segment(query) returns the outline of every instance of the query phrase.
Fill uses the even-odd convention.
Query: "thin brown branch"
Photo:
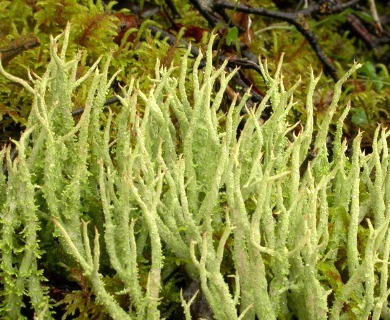
[[[325,73],[329,74],[336,82],[338,78],[335,66],[327,55],[322,49],[315,35],[306,22],[306,18],[311,16],[313,14],[327,15],[337,13],[356,4],[362,0],[354,0],[341,4],[336,4],[330,5],[331,2],[327,1],[322,1],[309,7],[309,8],[293,13],[276,11],[258,7],[256,8],[248,6],[244,4],[236,3],[224,0],[215,0],[213,3],[213,10],[216,11],[226,9],[233,10],[244,13],[264,16],[288,22],[296,27],[296,28],[307,40],[324,66]]]

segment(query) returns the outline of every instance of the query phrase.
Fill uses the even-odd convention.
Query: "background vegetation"
[[[312,278],[312,292],[286,286],[287,271],[278,269],[275,265],[288,256],[272,258],[272,253],[264,262],[269,274],[263,276],[266,281],[274,277],[271,288],[294,291],[289,297],[276,293],[277,301],[288,301],[290,307],[267,306],[278,317],[312,318],[318,309],[309,310],[307,313],[291,306],[300,294],[307,297],[315,293],[323,303],[318,306],[341,308],[346,317],[363,317],[371,312],[373,297],[386,297],[387,284],[383,279],[380,287],[374,287],[375,277],[386,279],[386,269],[368,264],[370,257],[376,252],[384,262],[389,256],[386,248],[378,247],[379,239],[387,238],[380,224],[389,225],[381,206],[371,210],[372,202],[367,200],[373,189],[379,202],[387,199],[379,189],[388,180],[385,162],[379,165],[375,157],[386,156],[388,134],[377,131],[377,122],[386,125],[389,110],[389,76],[388,72],[389,31],[385,3],[376,2],[383,30],[376,34],[375,21],[366,3],[357,1],[340,12],[311,16],[304,21],[313,30],[325,54],[330,57],[339,78],[352,66],[355,59],[364,64],[349,80],[344,81],[341,96],[334,99],[334,80],[326,75],[314,81],[309,66],[318,74],[324,65],[300,32],[290,22],[268,16],[251,15],[252,23],[249,27],[247,15],[230,10],[216,21],[205,19],[204,8],[198,6],[198,2],[181,3],[176,14],[166,2],[122,2],[120,4],[85,1],[1,1],[0,12],[10,20],[3,19],[0,24],[2,62],[6,71],[26,81],[23,85],[5,76],[0,77],[0,113],[2,129],[1,139],[4,147],[11,137],[17,140],[26,127],[33,132],[34,147],[29,144],[29,130],[18,144],[19,162],[13,174],[11,162],[17,155],[3,148],[2,155],[9,163],[3,169],[2,276],[6,285],[24,277],[30,280],[30,292],[24,296],[26,282],[20,281],[11,285],[13,294],[3,293],[3,313],[15,319],[18,311],[31,318],[31,308],[45,312],[49,309],[44,297],[48,296],[58,304],[50,303],[58,317],[105,318],[116,313],[102,296],[101,291],[115,296],[116,304],[139,317],[183,318],[186,308],[182,302],[191,298],[201,286],[204,292],[208,285],[202,284],[201,267],[190,252],[191,239],[198,237],[197,255],[202,256],[201,245],[220,244],[224,259],[221,258],[220,273],[232,292],[236,292],[236,283],[227,277],[239,270],[233,249],[242,246],[242,249],[250,242],[236,233],[233,238],[225,238],[231,230],[223,208],[237,206],[237,200],[232,200],[232,189],[223,181],[215,187],[220,193],[215,203],[204,201],[219,159],[209,157],[221,147],[217,144],[206,150],[199,150],[196,176],[200,190],[193,186],[199,204],[191,203],[194,212],[210,205],[215,219],[210,226],[202,218],[195,218],[194,225],[204,231],[209,227],[214,237],[207,239],[188,233],[186,225],[175,226],[182,234],[167,242],[169,231],[175,229],[172,220],[157,223],[166,232],[160,249],[164,250],[164,267],[160,276],[160,291],[154,298],[163,297],[162,303],[153,305],[159,313],[141,302],[129,302],[133,298],[149,297],[151,272],[157,269],[159,255],[149,221],[136,191],[141,192],[143,183],[164,196],[161,202],[174,208],[173,182],[163,181],[160,192],[152,175],[167,169],[152,157],[150,173],[142,163],[133,163],[139,185],[120,185],[121,178],[112,176],[131,169],[122,167],[119,160],[127,148],[136,148],[141,130],[138,123],[152,102],[147,96],[151,88],[161,83],[162,92],[171,85],[174,90],[179,90],[155,69],[158,58],[161,66],[177,68],[170,69],[169,74],[172,79],[186,79],[180,99],[186,96],[189,105],[196,105],[195,58],[205,52],[210,35],[213,32],[219,35],[214,42],[212,64],[215,69],[222,68],[232,74],[229,84],[218,78],[208,89],[212,100],[219,101],[210,116],[219,119],[213,134],[226,134],[229,121],[234,121],[230,138],[254,127],[253,123],[245,127],[245,119],[251,123],[252,116],[244,108],[242,122],[238,114],[228,116],[232,99],[237,99],[242,108],[256,106],[272,87],[272,77],[284,52],[283,84],[289,90],[302,77],[300,85],[293,92],[297,103],[279,105],[288,108],[289,113],[274,108],[279,106],[267,98],[255,116],[260,123],[269,121],[269,135],[277,127],[283,131],[264,150],[271,171],[261,170],[262,174],[270,174],[269,181],[283,175],[291,164],[308,185],[314,184],[329,208],[319,207],[322,215],[329,210],[329,223],[320,226],[319,238],[310,237],[313,247],[302,253],[306,262],[329,231],[331,241],[322,259],[316,258],[317,278]],[[107,231],[109,208],[112,200],[117,210],[136,208],[130,216],[143,221],[127,223],[127,227],[136,229],[137,256],[131,256],[138,268],[138,283],[131,286],[112,263],[112,252],[106,247],[112,233]],[[174,160],[187,147],[182,145],[186,130],[179,113],[168,112],[160,119],[154,113],[147,125],[166,124],[166,132],[153,131],[147,133],[150,142],[162,134],[170,136],[175,127],[179,138],[174,139],[175,153],[172,159],[168,157],[172,150],[161,151],[158,143],[148,145],[147,154],[158,158],[160,150],[166,165],[181,170]],[[89,264],[86,238],[93,239],[94,232],[79,228],[81,218],[97,228],[106,241],[101,240],[101,258],[98,270],[90,269],[73,252],[70,240]],[[270,190],[268,206],[274,203],[276,212],[269,212],[269,222],[280,223],[277,217],[283,210],[290,212],[298,204],[290,202],[297,189],[282,189],[291,184],[289,180]],[[350,202],[349,196],[356,185],[346,184],[344,197],[336,198],[331,192],[327,201],[321,193],[324,182],[339,177],[331,188],[334,193],[341,188],[344,177],[362,179],[359,196],[362,204]],[[32,112],[37,91],[28,90],[28,86],[37,90],[35,79],[44,78],[46,70],[58,81],[43,89],[47,111]],[[191,310],[193,316],[211,317],[218,311],[210,296],[199,295]],[[62,40],[59,45],[59,56],[64,64],[56,70],[47,68],[57,48],[49,36],[61,34],[69,21],[72,24],[66,46]],[[294,10],[302,10],[301,3],[262,2],[262,7],[275,12],[294,13]],[[307,138],[295,161],[288,146],[291,137],[300,133]],[[245,214],[255,215],[257,203],[248,191],[262,187],[254,185],[244,192]],[[314,269],[301,269],[301,262],[292,259],[288,263],[294,265],[296,281],[310,281],[303,276]],[[135,99],[132,90],[143,92],[137,100],[136,115],[123,107],[130,102],[121,101],[121,96]],[[352,14],[366,29],[365,40],[347,23]],[[356,227],[356,252],[350,252],[353,240],[347,238],[345,225]],[[34,214],[22,216],[21,220],[6,221],[14,213],[34,208]],[[299,238],[279,238],[292,251],[299,246]],[[271,230],[267,238],[260,238],[260,252],[272,247]],[[39,116],[49,115],[48,130],[39,133],[34,125],[43,126]],[[101,78],[88,72],[97,70],[96,60],[103,56]],[[255,162],[257,154],[242,154],[243,165]],[[251,58],[259,56],[269,59],[265,70]],[[304,124],[305,135],[297,125],[288,132],[282,128],[298,121]],[[369,153],[374,149],[375,156],[357,161],[359,150]],[[286,163],[274,163],[271,154],[279,152]],[[100,272],[102,283],[95,283],[89,272]],[[157,96],[157,104],[161,109],[166,103],[166,95]],[[346,137],[346,159],[340,155],[341,142]],[[36,269],[23,269],[24,261],[34,261]],[[219,297],[234,309],[235,300],[226,296]],[[245,293],[240,313],[251,305]],[[375,300],[376,311],[372,314],[379,318],[382,303]],[[116,194],[119,199],[105,199],[101,190],[106,185],[108,198]],[[371,267],[370,282],[359,278]],[[359,289],[351,295],[347,290],[354,283]],[[39,140],[53,131],[53,141]],[[100,150],[96,146],[90,149],[86,145],[99,144],[108,149]],[[120,202],[130,194],[130,206]],[[309,168],[310,175],[305,177],[309,162],[318,158]],[[248,317],[262,312],[258,309],[249,311]],[[248,150],[260,142],[249,140]],[[24,259],[26,252],[33,252],[34,258]],[[225,169],[235,167],[226,158]],[[347,163],[345,168],[338,167],[337,160]],[[191,54],[187,54],[187,44],[192,41]],[[256,0],[244,4],[257,8]],[[20,185],[24,187],[10,191],[9,186]],[[198,63],[202,69],[207,64],[199,58]],[[52,109],[52,104],[58,100],[60,108]],[[233,77],[233,67],[242,67]],[[374,230],[364,217],[369,217],[374,225]],[[66,226],[62,234],[55,226]],[[363,292],[369,288],[375,291],[372,295]],[[235,227],[239,223],[238,216],[232,220]],[[350,114],[344,112],[350,100]],[[37,246],[25,249],[26,242]],[[179,290],[183,289],[185,297],[181,300]],[[97,158],[103,158],[103,163],[98,167]],[[305,102],[312,92],[312,103]],[[352,139],[359,137],[354,149]],[[279,237],[284,231],[276,226]],[[111,240],[119,245],[123,239]],[[208,81],[200,75],[201,84]],[[244,94],[252,86],[249,97]],[[302,223],[298,218],[291,225]],[[76,85],[70,90],[71,79]],[[17,211],[10,210],[15,202]],[[98,294],[97,285],[104,287]],[[202,146],[202,135],[197,143]],[[282,243],[273,243],[275,249]],[[313,82],[318,82],[314,92]],[[77,219],[71,213],[77,211]]]

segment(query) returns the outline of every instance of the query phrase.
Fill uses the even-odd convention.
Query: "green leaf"
[[[236,42],[238,37],[238,28],[236,27],[231,27],[233,28],[229,28],[227,33],[226,36],[226,43],[229,47],[233,42]]]
[[[351,110],[352,115],[351,119],[352,123],[353,123],[358,126],[365,126],[369,125],[369,122],[366,113],[363,109],[359,108],[357,108]]]

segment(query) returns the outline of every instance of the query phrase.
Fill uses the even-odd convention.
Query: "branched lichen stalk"
[[[175,281],[184,275],[191,281],[200,281],[201,291],[181,300],[186,319],[190,319],[192,307],[205,297],[215,319],[271,319],[296,317],[300,319],[340,319],[345,311],[357,318],[389,316],[388,266],[390,253],[389,227],[390,221],[390,166],[388,144],[389,131],[379,128],[374,137],[372,154],[363,154],[360,149],[361,133],[354,138],[352,158],[346,155],[347,142],[342,140],[343,123],[350,107],[348,103],[339,119],[334,119],[345,80],[360,66],[356,63],[336,85],[328,112],[314,130],[314,94],[319,78],[311,72],[306,101],[307,120],[303,123],[288,123],[289,114],[296,103],[292,96],[300,81],[287,89],[283,83],[282,59],[272,76],[265,60],[258,63],[268,89],[259,106],[250,110],[246,103],[248,93],[237,102],[237,96],[223,109],[225,91],[236,71],[226,73],[224,64],[216,70],[213,65],[213,35],[204,54],[199,54],[192,64],[189,58],[191,48],[184,54],[179,69],[166,68],[156,61],[154,86],[143,91],[135,78],[116,98],[122,105],[119,112],[112,110],[102,115],[106,95],[117,73],[109,77],[111,54],[93,64],[80,78],[76,79],[80,53],[68,61],[69,25],[63,34],[52,39],[51,59],[43,76],[30,78],[32,85],[10,75],[0,66],[0,72],[6,77],[23,85],[34,97],[26,131],[15,145],[20,155],[13,160],[9,149],[0,150],[0,158],[5,160],[5,170],[0,173],[1,231],[1,275],[4,284],[0,313],[2,317],[17,318],[23,306],[23,296],[28,295],[37,317],[50,318],[50,303],[38,265],[42,254],[40,244],[45,246],[48,255],[59,252],[67,256],[61,263],[79,268],[97,302],[112,319],[160,319],[173,302],[167,299],[180,294]],[[76,90],[85,91],[84,111],[77,123],[72,115]],[[328,132],[332,122],[336,123],[333,145],[329,146]],[[268,105],[272,110],[271,116],[263,123],[262,112]],[[176,267],[181,275],[166,276]],[[59,248],[47,247],[52,242],[59,242]],[[240,115],[242,110],[246,111],[244,119]]]

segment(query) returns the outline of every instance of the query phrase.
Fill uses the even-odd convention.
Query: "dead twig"
[[[305,9],[295,12],[281,12],[258,7],[257,8],[238,3],[234,3],[226,0],[216,0],[210,3],[212,4],[210,8],[203,6],[202,9],[204,10],[208,9],[214,12],[218,12],[222,10],[232,10],[249,14],[254,14],[285,21],[295,26],[298,31],[304,36],[313,49],[324,66],[324,71],[328,74],[337,82],[339,78],[334,65],[330,59],[322,49],[314,33],[310,29],[306,19],[310,17],[314,14],[326,15],[338,13],[360,2],[362,0],[354,0],[343,3],[338,3],[331,1],[324,0],[312,5]],[[199,1],[191,1],[195,3]]]
[[[40,42],[38,38],[34,37],[28,37],[30,38],[19,39],[13,42],[6,48],[4,48],[0,49],[0,58],[3,66],[5,66],[14,58],[20,54],[25,51],[36,47],[40,45]]]

